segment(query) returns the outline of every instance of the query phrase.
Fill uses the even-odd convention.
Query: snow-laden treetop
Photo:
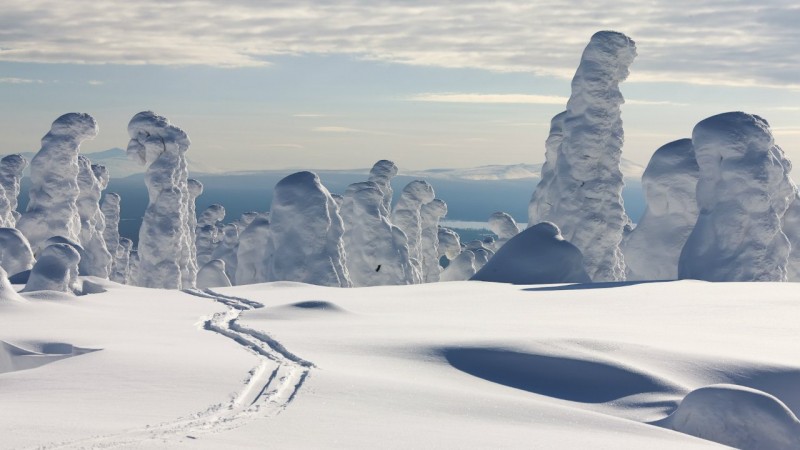
[[[167,149],[167,145],[176,146],[179,154],[185,153],[191,143],[187,134],[181,129],[171,124],[167,118],[158,115],[151,111],[144,111],[135,115],[128,124],[128,131],[131,138],[127,150],[128,155],[141,164],[148,167]]]

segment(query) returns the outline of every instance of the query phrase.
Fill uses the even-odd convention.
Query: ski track
[[[213,405],[203,411],[172,421],[111,435],[34,447],[40,449],[112,448],[126,446],[136,447],[175,444],[179,441],[194,440],[199,434],[224,432],[240,427],[256,419],[274,417],[291,403],[315,366],[310,362],[295,355],[266,333],[240,325],[237,321],[243,311],[261,308],[263,304],[247,299],[224,295],[209,289],[188,289],[185,293],[213,300],[229,307],[227,311],[216,313],[205,320],[203,328],[229,338],[259,358],[259,364],[249,372],[241,390],[228,401]]]

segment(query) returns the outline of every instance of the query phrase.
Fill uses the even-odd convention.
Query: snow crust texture
[[[347,267],[350,278],[354,286],[402,285],[415,284],[421,281],[419,273],[410,261],[407,237],[398,227],[390,223],[384,203],[385,198],[383,188],[373,181],[350,184],[344,194],[341,214],[344,225],[343,241],[346,252]]]
[[[576,247],[563,239],[557,226],[548,222],[543,222],[527,229],[508,240],[486,264],[471,278],[471,280],[524,284],[586,283],[591,281],[584,270],[582,254]]]
[[[30,168],[31,186],[29,194],[30,198],[26,211],[17,222],[17,227],[27,238],[35,252],[41,250],[44,242],[50,237],[60,235],[75,241],[80,239],[81,221],[77,203],[80,192],[78,184],[79,167],[78,156],[80,145],[83,141],[94,138],[98,132],[98,127],[94,118],[85,113],[68,113],[55,120],[50,130],[42,139],[42,147],[32,160]]]
[[[24,169],[28,166],[28,162],[22,155],[16,154],[3,157],[0,161],[0,198],[0,226],[5,227],[14,227],[20,215],[17,211],[18,201],[18,197],[20,190],[20,182]]]
[[[14,275],[31,269],[35,260],[32,250],[25,236],[18,230],[14,228],[0,228],[0,266],[6,271],[8,275]]]
[[[189,192],[186,153],[191,142],[184,131],[170,123],[167,119],[147,110],[132,117],[127,129],[131,138],[127,150],[128,155],[146,167],[145,183],[148,189],[149,201],[139,234],[138,253],[139,260],[134,283],[142,287],[177,289],[194,287],[197,269],[193,233],[190,229],[190,203],[194,200]]]
[[[620,167],[623,131],[620,107],[624,100],[618,85],[628,77],[628,69],[636,55],[635,43],[625,35],[604,30],[593,35],[582,56],[580,64],[572,81],[572,92],[566,111],[554,117],[546,144],[546,161],[542,170],[542,178],[533,195],[529,208],[529,226],[547,221],[557,224],[566,239],[579,248],[583,254],[586,270],[593,281],[612,281],[625,279],[625,266],[619,246],[623,236],[623,229],[628,220],[622,202],[623,177]]]
[[[670,280],[678,278],[678,261],[681,251],[697,221],[699,211],[697,206],[696,193],[699,171],[691,139],[681,139],[662,146],[653,155],[642,177],[642,182],[646,203],[646,208],[636,227],[623,239],[622,248],[626,265],[626,280]]]
[[[790,244],[782,229],[783,216],[797,195],[797,188],[789,177],[791,166],[780,147],[775,144],[767,122],[761,117],[740,112],[730,112],[710,117],[697,124],[693,131],[692,140],[699,169],[699,180],[697,186],[697,203],[700,211],[698,219],[680,255],[678,277],[711,281],[786,281]]]

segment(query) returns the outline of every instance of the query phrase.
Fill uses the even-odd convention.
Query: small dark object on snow
[[[381,268],[381,265],[379,264],[376,269],[376,272],[379,272]]]

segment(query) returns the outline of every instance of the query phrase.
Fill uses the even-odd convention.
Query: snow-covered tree
[[[420,244],[422,237],[422,227],[420,213],[423,205],[432,201],[435,197],[433,188],[428,182],[421,180],[416,180],[407,184],[404,188],[398,201],[395,205],[391,215],[391,222],[402,230],[406,235],[408,239],[409,254],[413,265],[420,274],[422,273],[422,256]]]
[[[420,213],[421,234],[420,237],[420,251],[423,283],[438,282],[442,269],[439,263],[439,222],[447,213],[447,205],[442,199],[434,198],[433,200],[421,206]]]
[[[79,234],[79,241],[85,252],[81,255],[80,268],[80,274],[108,278],[111,270],[112,260],[112,255],[107,248],[104,233],[106,227],[105,218],[99,203],[102,191],[107,187],[109,180],[108,172],[103,165],[93,165],[89,159],[83,155],[78,155],[79,172],[78,177],[79,196],[76,202],[81,222],[81,230]],[[112,249],[116,252],[116,248]]]
[[[33,267],[23,292],[31,292],[47,290],[73,294],[80,292],[80,282],[78,278],[78,269],[81,256],[74,246],[64,243],[57,243],[48,246],[39,252],[36,264]]]
[[[5,202],[0,199],[0,216],[0,226],[14,227],[21,214],[17,212],[18,198],[20,191],[20,182],[24,170],[27,166],[28,162],[22,155],[16,154],[4,156],[0,161],[0,191],[5,198]],[[5,225],[2,225],[3,221],[2,217],[6,217]]]
[[[28,241],[25,237],[19,230],[12,228],[0,228],[0,265],[10,276],[31,269],[35,260],[34,256]]]

